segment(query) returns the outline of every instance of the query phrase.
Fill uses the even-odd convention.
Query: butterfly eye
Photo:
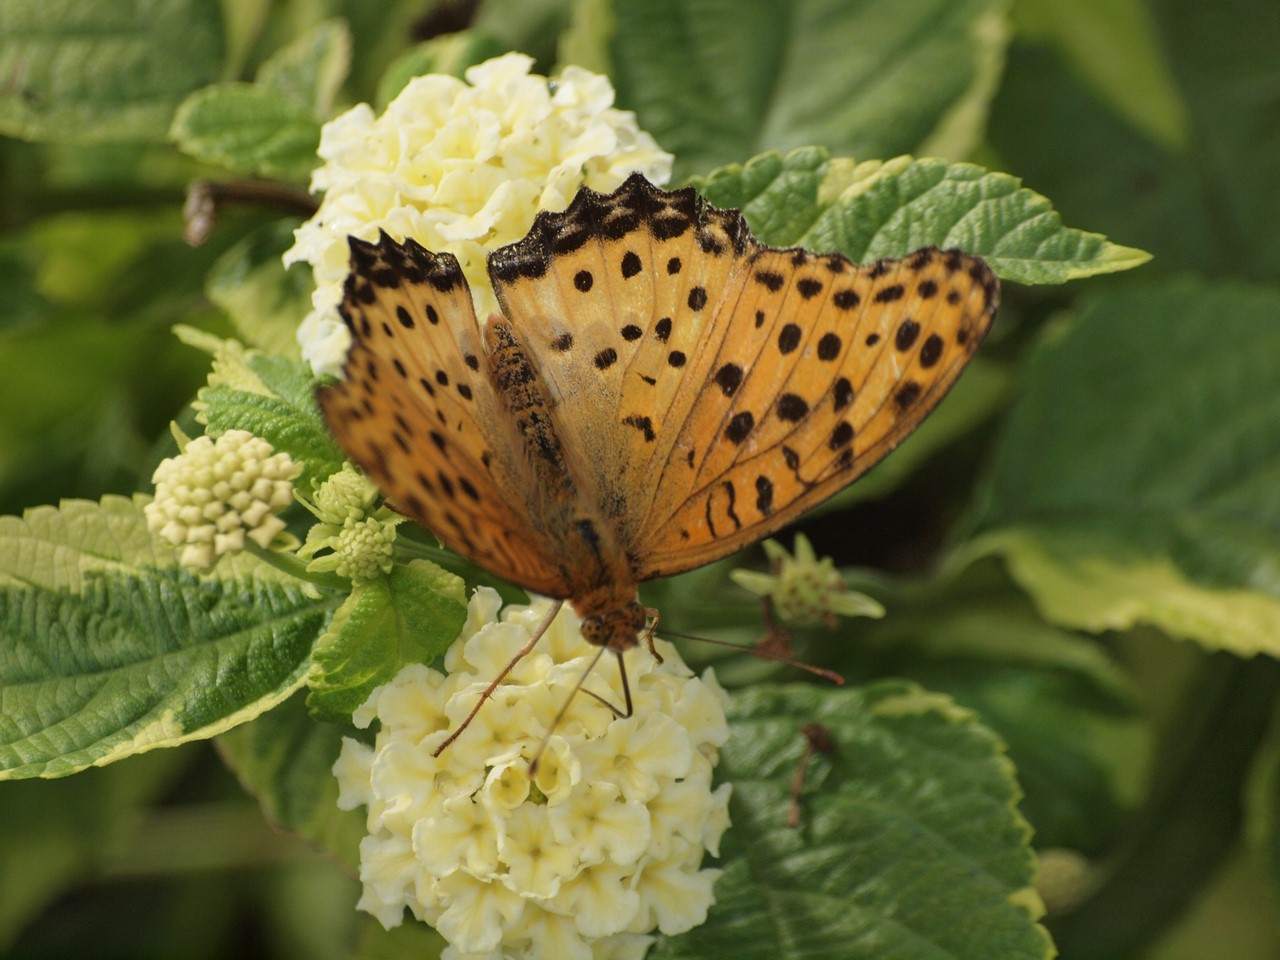
[[[609,632],[605,619],[601,616],[596,615],[584,618],[581,623],[583,637],[592,645],[603,646],[607,644]]]
[[[646,608],[637,601],[632,601],[627,608],[626,613],[628,628],[637,632],[637,633],[645,628],[648,620],[648,612]]]

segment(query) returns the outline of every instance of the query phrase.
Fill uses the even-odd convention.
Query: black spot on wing
[[[725,437],[736,445],[740,445],[746,438],[754,426],[754,416],[748,411],[744,411],[735,415],[730,421],[724,432]]]

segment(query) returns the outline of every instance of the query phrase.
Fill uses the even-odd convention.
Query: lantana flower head
[[[872,597],[850,589],[831,557],[818,558],[809,540],[802,534],[796,534],[793,554],[772,538],[763,542],[762,546],[770,562],[770,573],[745,570],[733,570],[729,576],[744,589],[771,600],[775,611],[782,620],[798,626],[811,626],[822,622],[834,627],[836,615],[849,616],[883,617],[885,611],[882,605]]]
[[[286,453],[277,453],[269,442],[244,430],[228,430],[216,439],[204,435],[188,442],[179,456],[163,460],[152,475],[156,488],[154,500],[144,508],[149,529],[180,550],[179,563],[198,571],[212,567],[220,556],[244,550],[246,537],[265,550],[286,526],[276,514],[293,502],[293,483],[303,468]]]
[[[696,678],[670,645],[658,641],[662,664],[641,646],[625,655],[635,712],[621,719],[591,697],[579,693],[551,735],[532,778],[528,766],[563,703],[598,651],[583,639],[578,618],[565,607],[532,653],[520,662],[467,729],[437,758],[431,754],[469,713],[487,684],[531,635],[551,607],[546,599],[500,611],[497,593],[480,587],[470,602],[467,624],[445,657],[446,675],[422,665],[411,665],[375,692],[353,717],[357,725],[381,724],[373,747],[348,739],[335,766],[342,808],[367,807],[368,835],[361,844],[362,907],[389,928],[401,923],[405,906],[449,940],[446,958],[642,957],[655,931],[677,934],[704,922],[718,870],[701,867],[705,854],[716,855],[727,820],[728,785],[712,787],[712,772],[727,733],[723,694],[710,671]],[[605,660],[587,680],[586,689],[620,705],[623,696],[615,665]]]
[[[358,105],[323,126],[319,154],[324,163],[313,174],[311,189],[326,193],[317,214],[299,228],[284,262],[310,261],[317,281],[312,310],[298,331],[303,354],[317,373],[339,373],[350,339],[336,312],[349,266],[349,235],[374,242],[381,229],[399,241],[411,237],[431,251],[455,254],[469,282],[481,321],[498,308],[485,267],[488,252],[525,236],[538,210],[562,211],[582,185],[609,192],[638,170],[659,186],[669,179],[672,158],[637,126],[634,114],[613,108],[614,91],[607,77],[571,65],[553,79],[530,74],[532,58],[512,53],[469,68],[464,81],[444,74],[414,78],[378,117],[367,104]]]

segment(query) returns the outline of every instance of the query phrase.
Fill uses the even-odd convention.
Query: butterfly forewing
[[[856,267],[842,256],[816,256],[801,250],[761,250],[744,259],[730,280],[674,406],[689,412],[677,428],[672,452],[651,480],[652,496],[635,552],[639,580],[697,567],[746,546],[791,521],[865,472],[907,436],[950,388],[989,329],[999,299],[996,278],[980,259],[930,248],[903,259]]]
[[[377,245],[351,239],[352,265],[340,311],[352,337],[342,382],[320,389],[318,398],[336,437],[350,457],[365,470],[396,509],[418,521],[452,549],[505,578],[530,589],[562,597],[568,588],[560,566],[531,522],[531,500],[539,494],[525,478],[506,415],[491,384],[487,354],[481,344],[470,294],[455,257],[428,253],[411,240],[401,244],[384,235]]]
[[[671,406],[687,376],[687,364],[698,348],[734,264],[747,245],[747,231],[739,213],[708,208],[690,188],[666,194],[636,175],[613,194],[606,196],[584,189],[564,213],[540,215],[526,240],[494,253],[489,268],[499,300],[553,401],[555,421],[586,498],[592,498],[625,540],[631,538],[633,521],[644,505],[649,464],[670,444],[672,419],[680,413]]]

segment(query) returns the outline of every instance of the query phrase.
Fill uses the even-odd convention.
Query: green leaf
[[[1272,186],[1280,176],[1280,124],[1276,124],[1276,102],[1271,82],[1280,41],[1280,10],[1268,3],[1260,7],[1250,0],[1229,0],[1211,5],[1181,3],[1176,0],[1155,0],[1151,4],[1177,82],[1190,112],[1194,148],[1187,158],[1208,201],[1210,235],[1201,241],[1219,248],[1231,273],[1273,280],[1280,279],[1280,233],[1274,227],[1280,216],[1280,197]]]
[[[733,783],[730,811],[733,824],[723,841],[723,865],[709,922],[680,937],[661,941],[649,957],[827,958],[965,958],[1048,958],[1054,954],[1047,933],[1036,923],[1040,901],[1031,888],[1034,859],[1028,846],[1029,828],[1016,811],[1018,788],[998,740],[967,711],[945,697],[903,682],[886,682],[860,690],[827,691],[813,686],[762,687],[735,694],[730,707],[731,738],[723,748],[718,774]],[[790,786],[804,749],[802,725],[820,723],[834,739],[834,756],[816,755],[808,762],[800,828],[787,826]]]
[[[1020,809],[1035,828],[1037,845],[1058,845],[1093,853],[1111,844],[1145,785],[1149,727],[1138,714],[1133,683],[1096,640],[1046,624],[996,560],[987,561],[954,580],[904,581],[849,567],[841,571],[850,588],[869,594],[888,609],[883,620],[841,620],[837,628],[792,628],[792,649],[799,659],[839,671],[850,684],[865,684],[888,678],[903,678],[948,695],[975,713],[1006,742],[1025,794]],[[719,680],[734,691],[797,677],[795,669],[762,662],[747,651],[766,634],[757,599],[727,580],[738,558],[644,586],[643,600],[664,613],[658,633],[666,626],[744,646],[738,652],[699,644],[682,644],[682,654],[696,670],[712,664]],[[831,526],[833,520],[824,517],[815,527]]]
[[[379,81],[376,102],[383,108],[399,94],[412,78],[429,74],[447,74],[461,78],[469,67],[505,53],[507,48],[487,34],[473,30],[439,36],[410,48],[389,65]]]
[[[1015,171],[1051,198],[1068,221],[1080,222],[1149,250],[1156,258],[1155,268],[1167,271],[1220,269],[1226,265],[1214,242],[1208,195],[1188,157],[1171,154],[1133,127],[1079,78],[1054,48],[1015,44],[1010,51],[1005,81],[992,110],[989,137],[1004,167]],[[1105,157],[1105,175],[1082,175],[1082,171],[1093,169],[1098,157]]]
[[[337,805],[338,784],[331,770],[339,754],[344,734],[351,735],[355,732],[335,725],[318,723],[307,714],[304,696],[296,695],[275,709],[216,738],[219,752],[245,788],[258,799],[266,816],[274,826],[293,833],[334,854],[355,873],[359,865],[359,843],[367,831],[362,811],[340,811]]]
[[[0,517],[0,779],[62,776],[149,750],[213,736],[274,707],[303,683],[313,644],[337,598],[313,598],[302,585],[247,555],[225,558],[210,576],[199,579],[177,566],[170,548],[151,539],[140,501],[108,496],[100,503],[67,500],[60,509],[39,506],[20,517]]]
[[[204,0],[173,0],[159,4],[137,0],[5,0],[0,15],[0,133],[25,139],[78,143],[161,139],[178,103],[188,93],[216,79],[222,64],[223,40],[219,6]]]
[[[316,156],[320,135],[320,124],[310,109],[269,88],[245,83],[226,83],[208,86],[189,96],[178,108],[169,135],[184,152],[203,162],[223,166],[235,172],[296,181],[305,180],[318,162]]]
[[[8,825],[0,849],[0,886],[6,893],[0,900],[0,950],[7,950],[26,922],[67,888],[91,878],[141,827],[139,809],[162,794],[185,765],[183,751],[167,751],[138,758],[127,765],[89,771],[70,780],[11,782],[0,791],[0,821]]]
[[[974,91],[980,94],[977,117],[985,116],[985,101],[993,89],[1003,42],[1003,4],[997,0],[925,0],[907,5],[877,0],[804,0],[783,4],[767,0],[713,0],[692,6],[679,0],[614,0],[614,30],[608,53],[622,106],[636,110],[642,127],[677,156],[677,174],[695,173],[767,149],[787,149],[819,143],[840,154],[881,158],[921,150],[940,132],[956,144],[957,115],[974,112]],[[975,134],[980,125],[968,118],[963,125]]]
[[[990,563],[953,583],[902,587],[877,595],[890,611],[881,622],[845,625],[840,641],[821,644],[830,655],[822,661],[856,682],[870,676],[901,676],[948,695],[973,711],[1006,742],[1025,795],[1020,809],[1035,828],[1037,847],[1058,846],[1091,853],[1108,848],[1144,785],[1141,776],[1148,747],[1133,685],[1121,668],[1094,640],[1044,623],[1024,595]]]
[[[1275,123],[1274,99],[1264,92],[1280,42],[1280,17],[1275,6],[1244,0],[1209,5],[1157,0],[1142,4],[1154,20],[1160,58],[1166,63],[1189,123],[1186,148],[1172,149],[1137,131],[1094,86],[1083,82],[1053,47],[1016,45],[1011,49],[1006,80],[992,111],[991,141],[1004,163],[1051,196],[1064,214],[1151,250],[1163,271],[1184,269],[1270,280],[1280,278],[1280,234],[1273,227],[1280,218],[1280,193],[1269,187],[1280,177],[1280,124]],[[1110,43],[1089,50],[1092,59],[1144,58],[1143,50]],[[1163,103],[1147,98],[1142,105],[1149,111],[1162,111]],[[1101,70],[1126,71],[1125,63],[1097,64]],[[1060,7],[1071,19],[1079,15],[1075,4]]]
[[[1187,145],[1188,114],[1161,51],[1156,25],[1147,4],[1136,0],[1077,0],[1069,8],[1050,0],[1020,0],[1014,12],[1025,36],[1050,38],[1060,46],[1073,67],[1097,94],[1133,126],[1166,148],[1174,151]]]
[[[1245,798],[1247,825],[1246,836],[1255,855],[1265,869],[1272,892],[1280,888],[1280,715],[1273,718],[1261,747],[1254,761]]]
[[[494,38],[505,51],[512,50],[527,53],[541,63],[550,63],[555,57],[558,43],[576,10],[580,0],[486,0],[477,6],[470,26],[474,30]]]
[[[340,469],[345,461],[326,426],[314,397],[316,382],[305,365],[282,357],[259,354],[249,361],[252,369],[277,396],[268,396],[224,386],[206,387],[199,392],[199,399],[205,404],[204,419],[210,433],[219,434],[230,429],[244,429],[271,442],[276,449],[285,451],[305,465],[300,482],[318,482]]]
[[[255,84],[307,109],[315,119],[322,121],[328,118],[336,95],[347,75],[350,65],[352,38],[344,20],[332,19],[315,25],[311,30],[276,52],[263,63],[256,76]]]
[[[839,250],[858,262],[903,255],[922,246],[958,247],[983,257],[1001,278],[1024,284],[1047,284],[1133,268],[1150,259],[1145,252],[1112,244],[1103,236],[1065,227],[1048,200],[1007,174],[990,172],[976,165],[906,157],[858,164],[846,158],[830,158],[824,149],[806,148],[784,156],[773,152],[714,171],[697,185],[714,205],[742,209],[758,238],[776,246],[798,245],[821,251]]]
[[[253,232],[240,240],[219,258],[207,276],[205,288],[206,296],[229,314],[238,336],[251,346],[294,359],[301,358],[296,335],[298,326],[310,308],[310,292],[314,286],[310,271],[299,263],[285,269],[281,256],[293,243],[292,221],[278,221]]]
[[[1035,599],[1043,615],[1057,623],[1097,631],[1150,623],[1171,634],[1244,655],[1280,652],[1280,442],[1280,383],[1274,359],[1280,355],[1280,294],[1241,284],[1202,285],[1185,281],[1157,289],[1137,288],[1092,301],[1066,330],[1055,329],[1029,364],[1026,389],[997,451],[979,528],[984,532],[958,559],[995,552],[1005,558],[1014,577]]]
[[[406,565],[397,565],[387,577],[358,583],[331,622],[314,653],[315,670],[308,682],[312,690],[307,702],[315,715],[325,719],[347,719],[368,697],[374,688],[392,679],[408,663],[428,663],[441,654],[458,635],[466,619],[466,599],[462,580],[427,560],[415,560]]]

